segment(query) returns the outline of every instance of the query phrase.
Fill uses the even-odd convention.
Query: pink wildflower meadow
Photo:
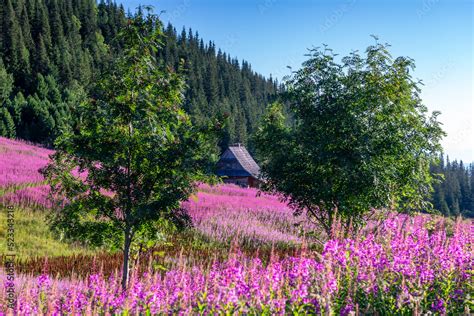
[[[44,181],[44,179],[38,171],[38,170],[46,165],[48,160],[48,156],[53,153],[53,151],[39,147],[23,142],[0,137],[0,188],[5,188],[12,185],[31,184],[35,184]]]
[[[118,275],[107,278],[99,274],[92,275],[86,280],[57,280],[45,275],[38,277],[19,276],[15,283],[18,297],[17,314],[35,313],[57,315],[66,314],[79,315],[103,312],[113,314],[169,314],[211,314],[224,311],[232,313],[263,313],[282,314],[297,312],[321,314],[340,314],[347,315],[352,312],[368,313],[378,311],[434,312],[440,314],[465,312],[469,307],[469,292],[473,266],[473,237],[471,222],[456,221],[448,234],[446,224],[440,221],[434,231],[428,228],[431,219],[426,216],[416,216],[408,220],[403,216],[393,215],[386,219],[378,232],[366,232],[353,239],[328,240],[320,254],[303,249],[298,257],[274,258],[265,264],[257,258],[249,258],[237,251],[224,262],[215,261],[206,267],[180,264],[164,273],[149,271],[142,275],[133,274],[128,292],[122,293],[120,289],[120,279]],[[5,290],[0,291],[0,306],[5,307]],[[2,274],[2,283],[7,282]]]
[[[228,259],[220,261],[210,258],[208,264],[194,265],[185,260],[178,261],[167,271],[155,270],[151,262],[148,271],[140,275],[134,270],[128,290],[121,292],[119,272],[109,278],[99,272],[87,278],[58,279],[45,274],[38,277],[30,275],[17,275],[14,283],[17,302],[15,311],[7,309],[7,280],[4,271],[0,272],[0,314],[10,312],[20,315],[159,314],[322,314],[326,315],[373,314],[469,314],[472,310],[472,284],[474,227],[472,221],[447,219],[425,215],[412,216],[387,214],[382,221],[369,223],[366,228],[350,238],[341,238],[324,241],[321,251],[311,251],[305,247],[305,230],[312,228],[307,225],[297,225],[303,218],[294,218],[292,212],[278,197],[262,194],[254,189],[245,189],[229,185],[214,186],[200,185],[199,192],[182,206],[188,210],[196,230],[207,238],[229,246],[232,242],[241,247],[248,245],[274,245],[289,244],[300,249],[300,255],[282,257],[272,256],[268,263],[258,258],[246,256],[237,249],[231,251]],[[11,156],[31,154],[36,162],[29,168],[13,167],[3,161],[3,168],[25,174],[46,162],[48,150],[28,151],[29,145],[0,139],[4,152]],[[38,185],[34,187],[26,187],[7,193],[2,197],[12,203],[49,207],[46,201],[47,187]],[[41,178],[30,175],[30,180],[19,180],[11,183],[32,183]]]

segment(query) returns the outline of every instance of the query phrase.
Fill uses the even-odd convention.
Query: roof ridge
[[[244,170],[245,170],[249,173],[256,178],[258,178],[260,173],[260,169],[258,165],[245,147],[245,146],[239,144],[238,146],[229,146],[229,148],[228,148],[233,154],[237,160]]]

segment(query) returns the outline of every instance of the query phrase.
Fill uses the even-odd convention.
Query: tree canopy
[[[123,54],[124,43],[116,36],[134,16],[125,13],[124,8],[113,1],[75,0],[0,0],[0,58],[4,61],[5,71],[13,78],[13,83],[0,112],[0,121],[14,121],[9,129],[0,129],[0,137],[14,135],[19,138],[51,146],[58,135],[62,133],[58,128],[73,128],[77,125],[75,111],[82,96],[89,93],[100,76],[115,64],[114,60]],[[229,116],[228,122],[221,132],[220,145],[223,150],[229,143],[238,142],[248,144],[249,137],[254,131],[267,104],[275,98],[278,90],[276,81],[254,72],[248,62],[239,60],[216,48],[212,41],[205,41],[191,29],[178,31],[170,24],[165,27],[161,26],[165,35],[162,39],[163,49],[156,52],[158,58],[176,71],[180,66],[185,74],[185,84],[183,107],[195,123],[205,125],[215,116]],[[41,76],[47,84],[39,85]],[[31,132],[39,128],[41,133]]]
[[[102,78],[94,89],[94,97],[81,105],[77,112],[80,129],[67,132],[56,139],[57,150],[44,172],[52,187],[52,194],[59,208],[51,217],[51,227],[70,239],[86,241],[93,245],[113,244],[122,247],[124,255],[123,288],[127,286],[130,248],[136,238],[156,237],[162,222],[171,220],[176,223],[180,213],[180,202],[187,200],[195,188],[197,181],[207,179],[209,165],[217,158],[214,139],[214,126],[205,127],[193,125],[189,116],[180,106],[183,100],[184,81],[181,75],[170,69],[156,59],[154,52],[158,49],[163,38],[159,21],[151,12],[144,16],[139,12],[119,35],[124,44],[124,55],[115,61],[113,70]]]
[[[367,48],[365,56],[355,52],[337,62],[335,55],[327,48],[311,50],[308,60],[304,62],[302,69],[295,72],[287,82],[287,96],[293,121],[290,125],[286,124],[280,104],[273,104],[256,136],[257,151],[259,155],[263,174],[266,179],[265,190],[281,193],[298,212],[306,211],[311,219],[321,224],[329,233],[336,216],[340,216],[346,225],[358,223],[366,213],[375,208],[390,208],[402,211],[425,210],[433,181],[429,168],[431,163],[437,159],[441,149],[439,142],[444,134],[437,119],[437,112],[429,116],[419,96],[419,83],[412,79],[410,72],[414,67],[414,62],[406,57],[391,58],[387,45],[377,43]]]

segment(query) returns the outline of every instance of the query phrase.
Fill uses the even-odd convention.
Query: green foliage
[[[445,216],[461,216],[470,218],[474,217],[474,164],[466,165],[461,161],[450,161],[448,156],[446,160],[441,156],[438,163],[431,166],[431,172],[436,175],[441,176],[443,181],[434,184],[434,191],[431,199],[435,209]]]
[[[3,107],[1,108],[0,109],[0,136],[9,137],[9,138],[13,138],[16,136],[15,132],[15,128],[13,120],[7,108]]]
[[[9,101],[10,95],[12,91],[13,87],[13,76],[7,72],[4,66],[2,59],[0,57],[0,136],[15,138],[16,134],[15,126],[11,115],[7,107],[7,101]]]
[[[13,76],[7,72],[7,71],[1,58],[0,59],[0,105],[2,105],[8,100],[13,89]]]
[[[414,68],[414,61],[403,57],[391,58],[386,45],[377,43],[366,50],[366,57],[354,52],[337,63],[330,49],[313,49],[302,69],[294,73],[287,83],[287,95],[294,121],[290,126],[286,125],[281,105],[272,105],[256,137],[257,148],[261,161],[263,175],[267,180],[265,186],[266,190],[283,193],[290,203],[299,212],[307,211],[310,218],[323,226],[329,234],[336,216],[341,217],[344,225],[358,224],[365,214],[373,208],[391,208],[405,211],[424,210],[429,206],[427,202],[433,180],[429,170],[430,163],[436,160],[441,149],[439,142],[444,134],[437,119],[438,112],[428,118],[426,109],[419,96],[419,83],[412,80],[410,70]]]
[[[30,107],[25,115],[12,115],[17,131],[17,137],[51,146],[59,131],[49,129],[52,125],[64,128],[74,128],[76,124],[76,105],[64,107],[65,90],[78,89],[89,94],[97,79],[115,65],[116,59],[124,53],[124,41],[116,36],[126,27],[128,20],[135,17],[126,15],[123,6],[107,0],[96,1],[50,0],[46,1],[0,0],[0,57],[5,62],[6,70],[14,80],[10,97],[14,98],[20,92],[26,98],[38,95],[41,106]],[[164,49],[155,52],[155,57],[173,69],[186,72],[186,87],[184,94],[183,107],[194,123],[205,126],[216,116],[230,118],[220,134],[220,145],[223,150],[230,143],[237,142],[246,143],[252,151],[252,144],[247,144],[249,136],[254,132],[266,105],[276,96],[277,84],[271,79],[266,79],[253,71],[248,63],[244,61],[240,64],[238,60],[216,49],[212,42],[205,44],[198,34],[191,31],[178,33],[169,25],[163,29],[165,35],[162,39]],[[37,80],[40,74],[45,81],[52,79],[61,95],[60,101],[53,89],[43,94]],[[42,129],[41,133],[31,132],[38,128]],[[48,90],[53,88],[47,83]]]
[[[183,107],[190,115],[195,124],[206,124],[213,116],[229,117],[221,133],[219,145],[222,149],[226,149],[229,144],[237,142],[246,144],[250,151],[253,151],[254,147],[249,136],[255,132],[260,118],[264,112],[266,105],[274,99],[278,90],[277,83],[271,78],[267,79],[253,71],[249,63],[245,61],[240,62],[226,53],[216,48],[213,42],[205,44],[197,32],[183,30],[178,34],[176,29],[169,23],[165,29],[164,50],[159,53],[159,57],[176,70],[181,66],[185,73],[187,87]]]
[[[21,92],[17,94],[13,100],[9,102],[9,109],[15,123],[14,127],[18,137],[28,139],[35,142],[44,142],[52,145],[55,138],[70,129],[73,122],[71,114],[71,108],[77,105],[77,101],[70,96],[76,94],[81,95],[80,87],[73,87],[65,90],[64,95],[60,93],[59,87],[55,79],[49,75],[44,78],[40,73],[37,77],[37,92],[25,98]],[[77,88],[79,91],[72,91]]]
[[[15,239],[17,260],[25,260],[29,258],[42,257],[53,257],[80,254],[93,254],[93,250],[76,245],[67,243],[63,240],[59,239],[48,229],[46,215],[44,212],[33,211],[29,209],[14,208],[15,226]],[[5,209],[0,209],[0,248],[2,253],[6,253],[7,219],[7,213]]]
[[[196,181],[206,181],[208,168],[217,157],[213,140],[213,126],[203,128],[194,126],[189,117],[180,107],[184,85],[182,76],[160,64],[154,56],[162,38],[160,21],[150,13],[145,16],[138,14],[119,35],[125,47],[123,56],[117,59],[111,71],[97,85],[94,99],[82,104],[79,113],[79,129],[65,133],[55,142],[58,150],[54,156],[53,161],[44,171],[52,186],[52,192],[60,206],[51,219],[52,227],[66,234],[69,238],[82,240],[98,246],[108,244],[124,247],[124,287],[127,281],[129,252],[134,238],[157,238],[163,219],[171,219],[178,224],[185,216],[180,211],[180,202],[186,200],[195,189]],[[78,169],[83,177],[74,174]]]

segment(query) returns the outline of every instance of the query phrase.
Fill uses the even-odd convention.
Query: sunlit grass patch
[[[14,206],[14,222],[16,255],[19,260],[39,256],[46,256],[50,257],[65,256],[76,254],[92,254],[93,251],[77,245],[72,245],[62,241],[49,230],[46,219],[47,214],[44,212],[34,211],[30,209],[25,209]],[[4,254],[6,251],[7,218],[6,206],[0,207],[0,253]]]

